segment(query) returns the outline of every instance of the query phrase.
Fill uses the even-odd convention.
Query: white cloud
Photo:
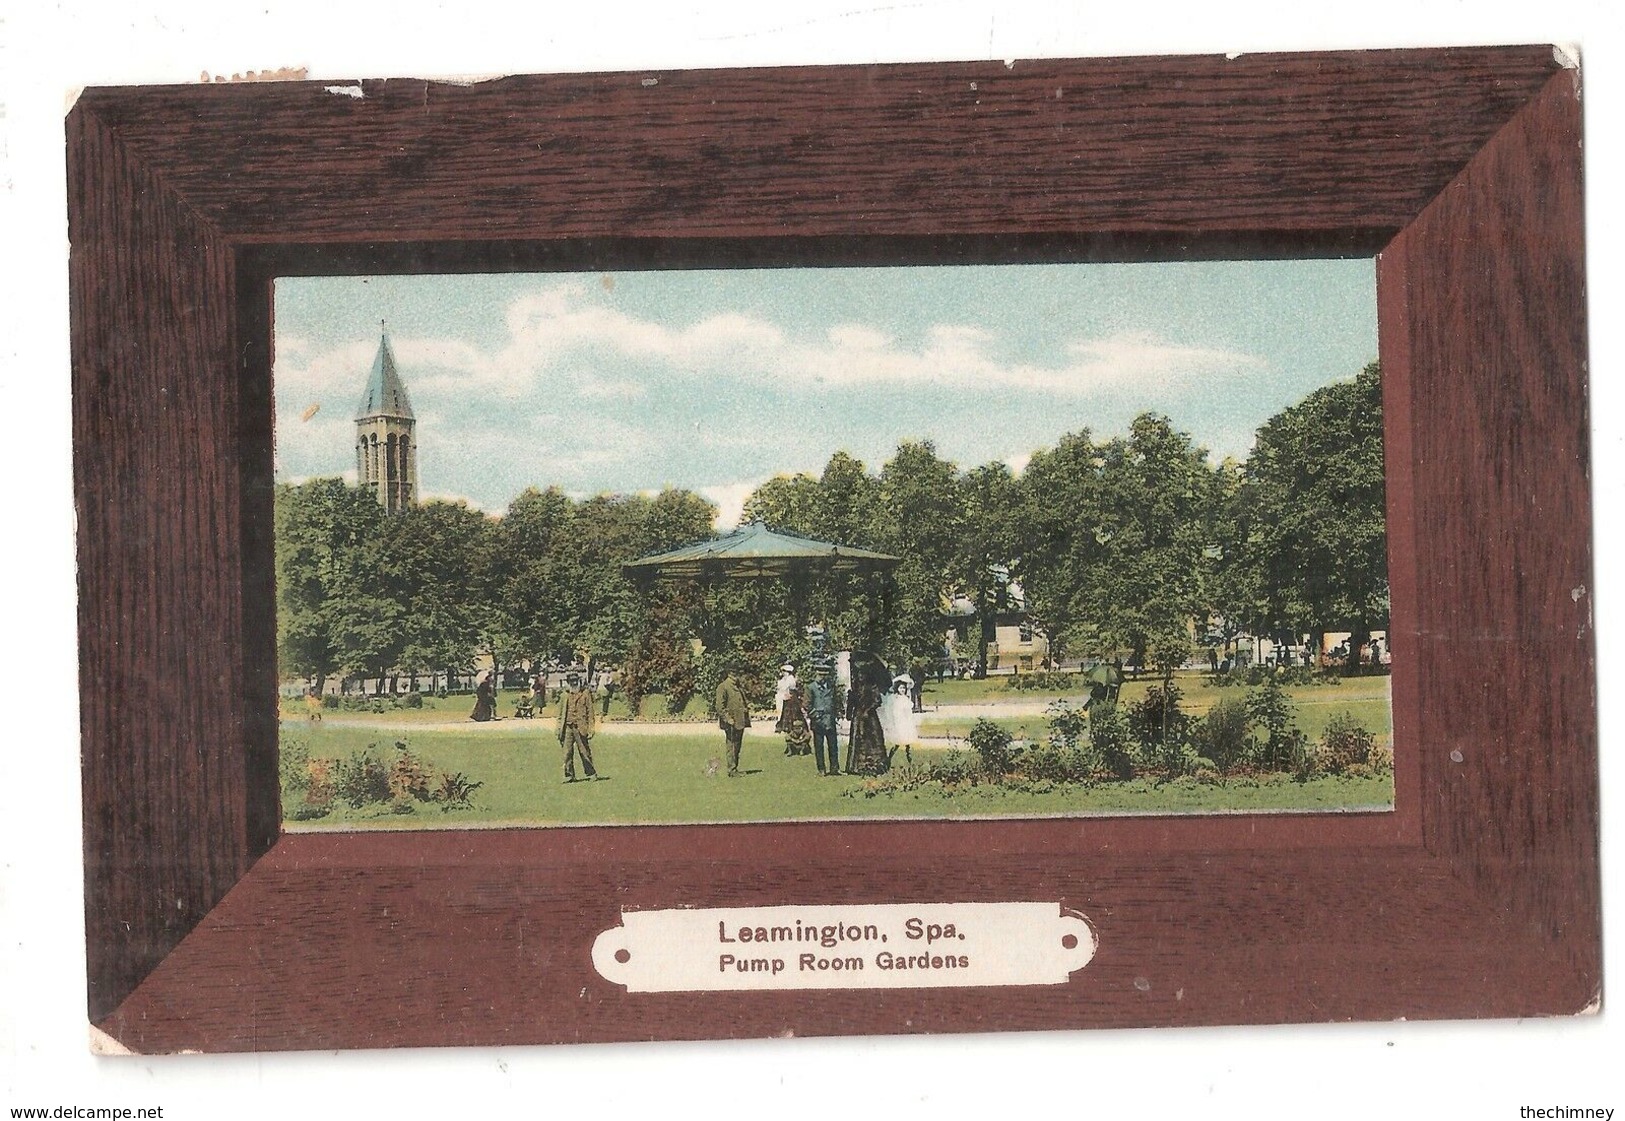
[[[1141,332],[1064,340],[1050,363],[1011,360],[998,330],[944,321],[907,340],[860,322],[838,322],[817,333],[794,333],[758,314],[730,311],[676,324],[641,318],[607,302],[598,285],[565,282],[513,299],[506,308],[506,339],[482,346],[455,336],[390,336],[418,417],[425,484],[435,485],[437,475],[476,505],[499,509],[518,488],[537,479],[580,490],[663,477],[751,474],[796,462],[823,463],[832,431],[869,432],[885,411],[893,423],[882,444],[905,432],[932,432],[930,387],[958,391],[990,403],[1045,393],[1079,400],[1126,389],[1155,394],[1264,368],[1262,359],[1238,351],[1176,343]],[[299,334],[277,336],[277,470],[306,476],[353,464],[353,413],[379,344],[372,336],[321,349]],[[721,524],[732,525],[753,484],[729,482],[703,492],[722,507]],[[679,418],[654,399],[663,387],[715,405]],[[974,423],[1002,446],[1020,446],[999,424],[996,413],[982,411]],[[864,416],[853,416],[851,397],[819,396],[820,390],[863,390]],[[1017,453],[1006,460],[1018,474],[1028,457]],[[893,410],[880,396],[907,390]],[[792,415],[779,408],[786,393],[795,395]]]
[[[719,507],[716,522],[717,529],[723,532],[738,528],[744,503],[757,488],[761,486],[765,479],[700,487],[698,493]]]
[[[1142,332],[1067,340],[1060,358],[1052,364],[1008,361],[999,354],[999,338],[986,328],[950,323],[933,324],[918,343],[908,344],[862,323],[833,324],[822,336],[793,338],[778,325],[756,315],[731,312],[671,326],[593,302],[600,297],[590,284],[566,283],[514,299],[507,309],[508,340],[493,352],[452,337],[391,337],[397,358],[410,371],[409,392],[420,400],[488,401],[495,407],[549,403],[564,395],[593,400],[630,400],[645,394],[650,378],[677,377],[771,385],[777,388],[936,386],[994,391],[1038,391],[1082,396],[1125,387],[1164,390],[1201,379],[1264,367],[1262,359],[1239,351],[1170,342]],[[378,344],[369,338],[315,353],[304,338],[278,338],[278,395],[300,410],[319,403],[325,413],[349,414],[348,400],[326,401],[323,394],[356,391],[371,364]]]
[[[420,502],[428,502],[432,501],[463,505],[483,513],[491,513],[478,500],[463,494],[446,491],[424,491],[420,490],[419,498]]]

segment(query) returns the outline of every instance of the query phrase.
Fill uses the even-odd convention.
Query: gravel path
[[[406,735],[416,731],[459,732],[481,734],[527,732],[550,736],[556,735],[554,717],[546,716],[528,720],[509,717],[479,724],[464,718],[445,721],[398,721],[329,717],[322,722],[327,726],[368,728],[388,733]],[[928,706],[921,717],[927,720],[973,719],[980,717],[1042,716],[1053,698],[1016,698],[1005,701]],[[694,722],[609,721],[600,724],[598,732],[621,736],[713,736],[719,734],[716,723],[710,720]],[[750,734],[757,736],[772,736],[773,716],[765,714],[757,717]],[[1300,706],[1348,704],[1332,690],[1325,698],[1301,699],[1295,702]],[[926,738],[922,744],[946,746],[957,741],[950,738]],[[294,719],[285,722],[291,725],[302,722]]]

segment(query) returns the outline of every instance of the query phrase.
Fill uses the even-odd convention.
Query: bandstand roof
[[[758,521],[716,538],[662,553],[649,555],[622,565],[622,572],[629,577],[679,580],[712,577],[735,578],[778,578],[797,573],[830,574],[857,574],[886,571],[901,563],[898,557],[862,549],[775,532]]]

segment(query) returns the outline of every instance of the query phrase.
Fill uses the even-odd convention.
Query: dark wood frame
[[[360,100],[310,84],[90,89],[68,115],[89,1006],[93,1021],[133,1050],[227,1050],[1565,1014],[1594,1006],[1602,983],[1578,75],[1543,46],[1361,53],[531,77],[468,85],[368,80]],[[1388,438],[1399,808],[1393,814],[473,831],[279,836],[270,525],[270,277],[289,273],[1145,257],[1377,253]],[[592,972],[589,944],[625,908],[700,905],[1050,899],[1085,912],[1099,928],[1099,955],[1066,986],[1018,989],[630,996]]]

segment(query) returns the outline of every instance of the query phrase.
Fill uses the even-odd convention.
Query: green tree
[[[815,538],[841,544],[867,548],[878,548],[877,532],[881,503],[879,482],[869,474],[863,462],[841,450],[832,455],[819,479],[821,510]]]
[[[892,581],[887,657],[905,663],[934,661],[940,654],[944,639],[943,599],[964,575],[964,546],[966,531],[966,506],[957,465],[940,457],[932,441],[904,441],[880,471],[879,516],[875,519],[880,548],[901,558]]]
[[[960,481],[960,497],[963,504],[963,524],[954,590],[968,594],[976,609],[979,675],[985,675],[990,645],[995,636],[995,613],[1002,597],[1007,596],[1012,564],[1016,553],[1020,492],[1018,484],[1005,464],[994,462],[968,471]]]
[[[349,650],[345,633],[351,624],[349,602],[363,593],[369,572],[363,561],[363,546],[376,539],[386,518],[377,500],[335,478],[312,480],[299,485],[277,485],[274,495],[275,562],[280,673],[310,679],[319,692],[327,678],[344,668]]]
[[[1163,416],[1147,413],[1134,419],[1128,436],[1094,445],[1085,433],[1064,438],[1054,452],[1035,454],[1023,477],[1025,497],[1020,518],[1027,542],[1018,572],[1032,605],[1063,639],[1101,657],[1126,657],[1133,663],[1156,668],[1165,679],[1190,656],[1192,624],[1207,615],[1209,574],[1214,560],[1209,547],[1221,490],[1219,475],[1207,464],[1207,453]]]
[[[774,531],[818,540],[827,522],[823,490],[818,479],[806,474],[776,476],[757,488],[744,503],[740,521],[744,524],[759,521]]]
[[[426,670],[467,670],[472,664],[476,651],[483,646],[503,665],[512,645],[492,642],[492,616],[488,609],[495,589],[488,575],[488,561],[495,524],[487,516],[463,503],[432,501],[407,510],[386,520],[383,538],[383,591],[395,602],[401,629],[398,667],[414,677]]]
[[[1247,541],[1251,528],[1258,523],[1255,491],[1245,485],[1241,467],[1227,459],[1218,470],[1217,520],[1214,535],[1215,562],[1210,583],[1209,604],[1212,627],[1227,644],[1242,634],[1268,633],[1273,626],[1260,568],[1253,560]]]
[[[1069,649],[1089,647],[1092,634],[1085,617],[1081,592],[1091,567],[1101,561],[1103,543],[1095,540],[1092,521],[1100,502],[1102,457],[1087,429],[1063,436],[1054,448],[1035,451],[1017,484],[1011,537],[1013,573],[1022,583],[1029,617],[1049,636],[1052,654],[1059,659]]]
[[[488,549],[483,562],[488,598],[484,609],[490,614],[484,625],[487,633],[502,630],[512,636],[515,660],[534,661],[558,657],[569,647],[568,626],[575,607],[571,598],[573,566],[568,551],[560,546],[569,532],[574,503],[555,486],[544,490],[530,487],[514,499],[489,536]]]
[[[1245,520],[1240,552],[1258,574],[1265,616],[1272,629],[1313,632],[1349,629],[1351,660],[1357,660],[1373,629],[1387,626],[1389,608],[1383,457],[1383,429],[1380,367],[1373,362],[1353,380],[1324,386],[1262,426],[1244,470]]]
[[[621,564],[642,555],[678,547],[711,536],[717,508],[701,497],[685,490],[668,489],[655,496],[598,496],[577,504],[566,533],[558,540],[563,570],[573,585],[567,592],[573,610],[565,631],[573,650],[594,660],[623,665],[647,627],[646,608],[638,589],[622,575]]]

